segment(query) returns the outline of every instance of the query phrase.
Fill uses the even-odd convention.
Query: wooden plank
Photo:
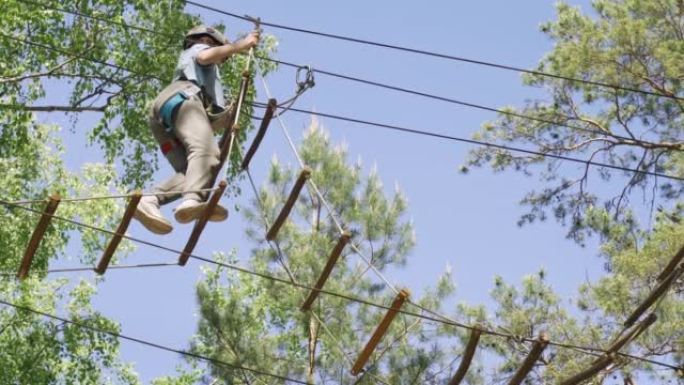
[[[545,333],[541,333],[537,340],[534,344],[531,350],[521,365],[513,376],[509,382],[509,385],[520,385],[522,382],[533,368],[535,364],[547,346],[549,342],[549,336]]]
[[[336,264],[344,248],[351,239],[351,233],[347,231],[344,231],[329,256],[326,264],[320,275],[318,280],[314,286],[316,290],[312,290],[307,298],[301,307],[301,311],[308,311],[320,292],[331,273],[333,268]]]
[[[560,385],[577,385],[582,383],[588,380],[593,377],[613,363],[615,359],[615,354],[608,354],[600,357],[591,364],[590,367],[579,373],[561,382]]]
[[[601,356],[591,363],[589,367],[581,372],[561,382],[560,385],[576,385],[586,381],[596,375],[614,362],[618,352],[628,343],[636,339],[644,331],[657,320],[656,314],[652,313],[629,331],[616,339],[607,350],[607,353]]]
[[[663,270],[657,278],[660,281],[666,279],[684,259],[684,244],[675,255],[669,262],[667,266]]]
[[[241,169],[243,170],[247,169],[252,158],[256,152],[265,135],[265,134],[274,114],[277,104],[276,99],[271,98],[268,102],[265,112],[258,131],[250,147],[246,153],[244,157],[241,165]]]
[[[480,338],[482,332],[480,328],[477,327],[471,330],[470,336],[462,357],[458,368],[456,372],[450,381],[448,385],[459,385],[463,380],[469,368],[477,348]]]
[[[139,203],[142,197],[142,191],[135,191],[130,198],[126,209],[119,225],[115,233],[110,240],[95,270],[100,275],[105,273],[113,256],[113,255],[121,241],[127,229]]]
[[[58,194],[54,194],[50,196],[42,215],[33,233],[25,251],[21,264],[16,276],[18,279],[22,280],[26,278],[30,269],[34,256],[37,250],[51,220],[62,198]]]
[[[651,291],[647,297],[629,316],[624,323],[625,328],[631,326],[641,317],[641,315],[649,308],[660,298],[667,293],[668,290],[680,275],[681,276],[684,271],[684,265],[681,265],[674,269],[664,280],[660,281],[656,287]]]
[[[222,180],[219,183],[218,189],[214,191],[207,204],[204,212],[200,218],[196,222],[190,237],[179,258],[178,265],[184,266],[192,253],[207,222],[210,216],[224,192],[227,185],[226,181]]]
[[[382,338],[386,333],[391,323],[409,296],[408,290],[403,289],[397,295],[391,306],[366,345],[358,357],[351,370],[352,375],[358,375],[362,370],[373,352]]]
[[[306,167],[301,171],[297,180],[291,191],[287,200],[276,219],[267,233],[266,238],[267,240],[271,241],[275,239],[280,229],[289,215],[305,183],[310,177],[312,172],[310,168]]]

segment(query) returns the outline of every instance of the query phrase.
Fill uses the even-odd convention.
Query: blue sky
[[[458,172],[471,146],[326,119],[320,121],[335,142],[347,145],[351,160],[362,159],[366,172],[376,167],[389,192],[398,184],[409,200],[409,215],[416,229],[417,243],[406,268],[388,273],[394,285],[408,287],[417,295],[451,265],[457,288],[456,297],[444,308],[453,311],[455,303],[490,304],[488,295],[496,274],[513,283],[543,267],[555,290],[570,304],[580,283],[600,277],[603,265],[593,242],[583,249],[565,238],[565,229],[551,221],[519,228],[515,223],[524,210],[517,203],[529,190],[540,187],[535,179],[512,173],[495,174],[483,168],[464,175]],[[554,18],[554,2],[533,0],[521,1],[478,1],[391,2],[387,1],[359,2],[208,1],[204,3],[235,13],[258,16],[266,21],[529,68],[533,67],[553,45],[539,30],[540,23]],[[277,58],[323,69],[495,107],[522,104],[525,100],[540,96],[539,90],[524,87],[517,73],[266,28],[264,33],[275,35],[279,41]],[[185,349],[196,325],[194,285],[201,277],[201,265],[192,260],[183,268],[110,271],[99,287],[95,307],[122,325],[122,333]],[[318,75],[315,87],[299,99],[296,107],[466,137],[470,137],[483,122],[494,118],[494,114]],[[209,224],[195,253],[209,257],[213,251],[235,250],[242,263],[252,247],[244,235],[244,220],[233,212],[227,223]],[[144,382],[169,373],[183,360],[178,356],[122,341],[123,360],[132,361]],[[251,165],[257,182],[261,182],[273,155],[295,166],[296,162],[275,121]],[[179,249],[183,248],[192,226],[177,225],[172,235],[161,237],[148,233],[135,222],[128,231],[131,235]],[[207,24],[226,23],[231,39],[251,29],[250,24],[191,6],[186,10],[201,16]],[[85,121],[78,124],[75,133],[66,133],[69,166],[73,168],[98,156],[95,148],[86,156],[76,150],[84,141],[77,135],[88,127]],[[294,70],[284,67],[267,79],[275,96],[282,101],[294,93]],[[141,245],[127,260],[128,264],[175,260],[176,256]],[[283,119],[297,140],[309,123],[309,117],[290,112]],[[228,208],[253,198],[247,184],[237,202],[223,202]],[[164,163],[156,178],[162,178],[172,171]],[[259,80],[257,87],[259,100],[267,99]],[[588,9],[587,2],[570,2]],[[172,219],[171,205],[163,210]],[[574,165],[562,169],[576,174]],[[58,120],[58,115],[49,115],[45,120]]]

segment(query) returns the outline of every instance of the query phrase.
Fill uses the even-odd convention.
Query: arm
[[[260,36],[258,32],[252,32],[243,39],[233,44],[228,44],[205,49],[198,53],[196,60],[200,65],[219,64],[223,62],[234,54],[244,51],[257,45],[259,41]]]

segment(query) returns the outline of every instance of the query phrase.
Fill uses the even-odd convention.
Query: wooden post
[[[37,225],[32,235],[23,257],[22,262],[16,276],[18,279],[22,280],[26,278],[30,269],[34,256],[53,216],[62,198],[58,194],[54,194],[49,197],[49,200]]]
[[[386,332],[398,312],[409,297],[409,293],[407,289],[402,289],[393,302],[391,307],[387,312],[368,342],[358,357],[351,370],[352,375],[357,375],[360,373],[378,344]]]
[[[343,250],[351,238],[351,233],[345,230],[340,237],[336,245],[329,256],[326,264],[318,280],[314,286],[316,290],[312,290],[307,298],[301,307],[301,311],[308,311],[318,295],[320,289],[322,289]]]
[[[241,165],[241,169],[244,170],[248,168],[251,160],[264,137],[268,127],[274,114],[277,104],[276,99],[271,98],[268,102],[267,107],[265,111],[264,116],[261,122],[260,127],[251,145],[244,157]]]
[[[142,197],[142,193],[139,191],[135,191],[129,199],[128,205],[126,209],[119,225],[115,233],[112,237],[99,262],[95,270],[99,274],[101,275],[105,273],[109,265],[110,261],[129,225],[131,220]]]
[[[227,185],[225,180],[220,181],[218,190],[215,190],[213,194],[210,198],[202,215],[196,222],[190,237],[186,245],[179,258],[178,265],[184,266],[192,253],[207,222],[222,195]]]
[[[286,202],[278,216],[267,233],[266,238],[267,240],[271,241],[275,239],[280,229],[289,215],[305,183],[310,177],[312,172],[310,168],[306,167],[301,171],[297,180],[294,185]]]
[[[669,262],[657,278],[660,281],[666,279],[684,259],[684,244],[675,255]]]
[[[479,342],[482,331],[479,327],[477,327],[471,330],[470,336],[462,357],[458,368],[456,372],[450,381],[448,385],[459,385],[464,378],[468,370],[473,358]]]
[[[525,378],[532,369],[534,365],[541,355],[547,346],[549,342],[549,336],[545,333],[541,333],[538,339],[534,344],[531,350],[525,359],[522,364],[513,376],[509,382],[509,385],[520,385]]]
[[[561,382],[560,385],[577,385],[589,379],[594,376],[614,362],[617,354],[621,348],[638,337],[643,332],[657,320],[656,314],[651,313],[650,315],[643,320],[631,330],[615,340],[607,350],[607,353],[594,360],[589,368]]]
[[[669,275],[663,280],[659,282],[657,286],[653,289],[646,299],[634,310],[624,323],[625,328],[633,325],[645,311],[653,305],[659,298],[663,296],[680,275],[684,272],[684,264],[671,271]]]

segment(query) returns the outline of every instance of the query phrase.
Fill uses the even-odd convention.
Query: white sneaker
[[[159,203],[156,196],[143,196],[138,205],[134,214],[134,218],[141,222],[142,225],[150,231],[157,234],[167,234],[171,232],[173,228],[170,222],[164,218],[159,208]]]
[[[180,223],[188,223],[198,219],[201,217],[207,206],[207,202],[202,202],[192,199],[184,199],[178,207],[175,208],[174,213],[175,219]],[[228,218],[228,210],[219,204],[217,204],[209,218],[210,221],[218,222],[223,221]]]

